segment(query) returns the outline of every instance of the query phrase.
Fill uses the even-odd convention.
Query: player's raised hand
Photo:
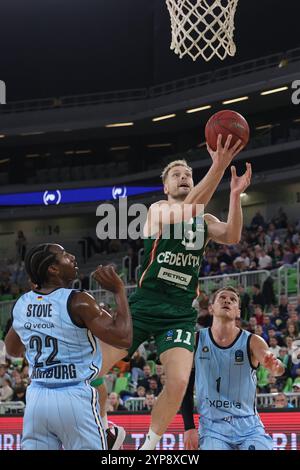
[[[223,148],[222,141],[222,134],[218,134],[217,147],[216,151],[212,150],[207,142],[207,149],[213,161],[213,165],[219,169],[223,171],[227,168],[233,159],[244,147],[241,140],[238,140],[230,149],[230,145],[232,140],[232,134],[228,135],[224,146]]]
[[[112,292],[116,293],[123,289],[124,289],[124,285],[121,279],[116,272],[113,266],[107,265],[109,266],[105,266],[99,265],[95,271],[92,276],[103,288]]]
[[[184,449],[187,450],[198,450],[199,446],[199,438],[198,433],[196,429],[191,429],[184,432]]]
[[[247,162],[246,165],[246,170],[244,174],[242,176],[238,177],[236,173],[236,169],[235,166],[231,166],[231,192],[233,193],[240,194],[245,191],[248,186],[249,186],[251,181],[252,171],[251,164]]]

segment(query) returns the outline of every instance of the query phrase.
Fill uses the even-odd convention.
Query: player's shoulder
[[[86,303],[88,304],[92,302],[93,304],[95,301],[95,300],[94,296],[87,291],[82,289],[77,289],[79,290],[72,290],[71,293],[72,301],[78,303]]]
[[[168,201],[166,200],[159,200],[152,204],[151,205],[149,209],[152,210],[158,209],[159,208],[164,205],[169,205]]]

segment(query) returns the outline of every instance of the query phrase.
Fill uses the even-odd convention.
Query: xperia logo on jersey
[[[239,402],[232,402],[228,400],[210,400],[209,398],[205,398],[208,403],[210,407],[218,408],[222,408],[227,409],[234,408],[241,409],[241,403]]]
[[[28,304],[27,309],[27,314],[26,312],[27,317],[52,317],[52,304]]]

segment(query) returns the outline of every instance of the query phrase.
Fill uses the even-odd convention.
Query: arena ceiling
[[[294,0],[240,0],[236,16],[236,29],[235,36],[237,47],[236,57],[227,59],[223,62],[215,60],[207,64],[202,60],[195,62],[188,58],[180,60],[170,50],[170,24],[167,10],[164,0],[25,0],[1,0],[1,18],[0,41],[1,46],[0,79],[6,81],[8,101],[99,92],[105,91],[146,87],[180,78],[198,74],[212,69],[295,48],[300,46],[299,28],[300,4]]]

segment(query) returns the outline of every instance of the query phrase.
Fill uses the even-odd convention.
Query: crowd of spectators
[[[291,303],[285,294],[276,299],[271,276],[261,285],[257,283],[246,289],[241,284],[238,288],[241,298],[241,317],[237,320],[237,324],[251,332],[262,336],[268,344],[271,351],[286,365],[286,373],[277,379],[260,366],[257,372],[257,390],[258,394],[275,393],[274,406],[279,406],[283,399],[292,407],[293,403],[285,393],[300,393],[300,358],[298,363],[292,362],[292,342],[299,338],[300,322],[300,296],[296,303]],[[199,276],[203,277],[244,272],[244,271],[269,270],[285,265],[292,266],[300,256],[300,224],[290,224],[283,210],[279,209],[278,214],[267,223],[258,211],[253,218],[250,225],[243,230],[241,242],[237,245],[231,246],[219,245],[209,242]],[[146,346],[138,350],[128,362],[120,361],[106,377],[109,396],[109,411],[121,410],[126,406],[126,402],[133,398],[143,398],[143,408],[146,412],[152,408],[156,398],[162,389],[165,381],[163,366],[159,363],[154,344],[150,340]],[[17,260],[13,263],[0,265],[0,300],[7,300],[7,295],[14,299],[30,288],[24,268],[25,245],[20,242]],[[8,359],[5,364],[0,365],[0,401],[25,401],[25,390],[29,381],[28,368],[24,362],[16,366]],[[202,292],[193,306],[198,310],[197,329],[210,326],[212,318],[209,312],[210,295]],[[127,245],[130,272],[128,277],[133,283],[138,260],[137,254],[142,245],[138,242],[132,242]],[[119,377],[127,378],[124,388],[120,390],[115,389]],[[102,251],[120,250],[118,244],[101,246]],[[88,277],[82,278],[86,283],[83,287],[88,288]],[[93,243],[88,254],[92,257]]]

